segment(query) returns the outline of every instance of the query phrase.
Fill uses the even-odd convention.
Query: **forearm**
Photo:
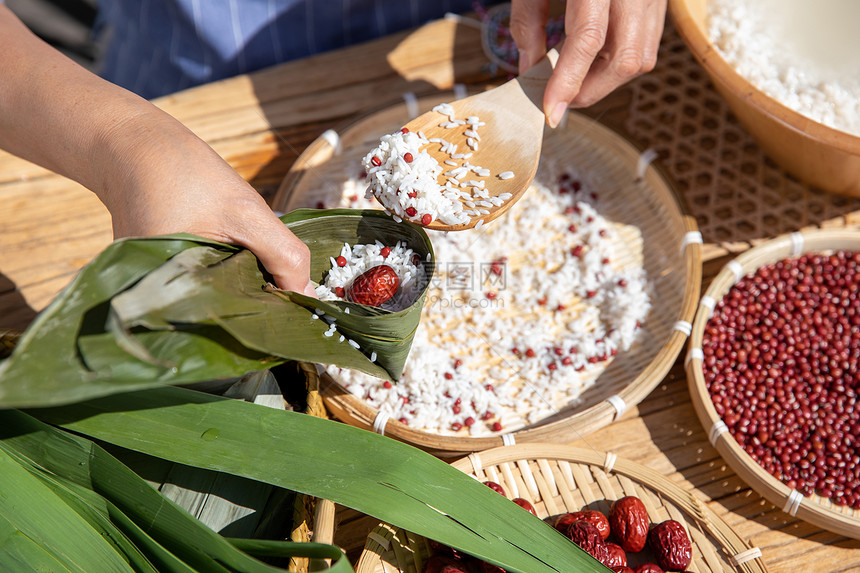
[[[145,154],[144,137],[159,134],[155,139],[168,136],[165,130],[175,137],[194,137],[185,128],[147,101],[94,75],[70,60],[32,34],[4,5],[0,4],[0,102],[0,148],[45,167],[79,182],[97,194],[109,208],[116,200],[116,188],[128,165],[121,165],[122,161],[133,149]]]
[[[96,193],[110,211],[115,237],[142,236],[187,232],[250,248],[274,277],[279,287],[316,296],[309,280],[309,249],[279,221],[260,195],[208,145],[179,122],[144,99],[103,80],[69,60],[30,33],[4,5],[0,7],[0,147],[75,180]]]

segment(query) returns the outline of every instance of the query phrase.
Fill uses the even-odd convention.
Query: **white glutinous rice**
[[[402,310],[409,307],[418,297],[426,285],[427,277],[420,255],[400,242],[392,246],[386,246],[377,241],[373,244],[343,244],[339,259],[331,258],[331,267],[322,284],[315,288],[318,298],[323,301],[346,300],[346,295],[352,282],[359,276],[372,268],[382,265],[387,265],[396,273],[399,280],[398,289],[392,298],[382,304],[380,308],[393,311]],[[335,328],[333,322],[329,329],[333,333]],[[338,265],[340,257],[345,265]],[[348,308],[343,311],[348,314]]]
[[[540,421],[578,403],[618,354],[628,351],[641,334],[640,326],[651,309],[650,288],[633,238],[640,232],[633,226],[607,220],[599,213],[595,183],[559,162],[542,159],[534,184],[506,215],[474,232],[431,233],[438,273],[434,278],[401,380],[393,385],[359,372],[330,368],[331,372],[348,391],[375,409],[416,429],[448,435],[488,435],[510,432]],[[363,194],[369,180],[362,169],[363,149],[347,149],[321,170],[308,174],[306,206],[365,208],[379,207],[372,196]],[[465,168],[471,174],[444,191],[472,209],[463,215],[486,216],[478,201],[494,201],[488,190],[458,184],[487,177],[490,188],[497,174],[477,173],[467,161],[458,161],[441,169]],[[358,273],[332,263],[332,272],[316,293],[333,297],[336,286],[344,288]],[[361,248],[381,250],[381,244],[345,246],[340,253],[353,265],[359,258],[368,258],[367,268],[383,262],[372,253],[360,253]],[[440,120],[453,120],[453,110],[442,108]],[[480,130],[478,118],[467,118],[468,129]],[[506,202],[512,196],[502,193],[497,198]],[[416,263],[416,271],[422,274],[424,266]],[[560,193],[559,181],[568,181]]]
[[[378,146],[365,155],[362,162],[368,181],[365,198],[375,197],[387,212],[399,221],[403,219],[426,225],[434,221],[452,225],[469,223],[470,214],[462,202],[478,198],[489,199],[488,193],[477,191],[484,188],[486,181],[476,179],[464,180],[471,172],[481,178],[491,177],[490,169],[472,165],[467,161],[478,149],[481,138],[479,128],[485,124],[476,116],[471,116],[465,120],[456,118],[454,108],[449,104],[440,104],[432,110],[441,115],[437,128],[454,130],[455,134],[464,137],[468,151],[458,152],[458,145],[445,138],[425,138],[422,133],[416,134],[405,128],[383,136]],[[457,191],[458,187],[475,187],[475,194]],[[444,154],[448,157],[437,160],[428,150]],[[514,173],[507,171],[499,175],[500,180],[512,177]],[[494,200],[488,207],[500,206]],[[438,145],[438,149],[429,147]]]
[[[419,222],[424,225],[437,220],[447,224],[460,224],[469,220],[462,213],[462,206],[458,200],[447,197],[437,179],[443,170],[439,162],[421,148],[430,142],[411,132],[399,130],[381,138],[379,145],[365,156],[363,162],[368,178],[368,193],[373,195],[388,212],[403,219]]]
[[[510,179],[514,177],[514,173],[511,171],[505,171],[498,174],[499,179],[505,180]]]
[[[719,52],[738,73],[759,89],[782,104],[815,121],[855,135],[860,135],[860,61],[857,56],[860,45],[860,37],[857,33],[857,23],[860,16],[860,4],[855,0],[832,0],[828,2],[810,2],[806,0],[710,0],[707,4],[709,37]]]
[[[542,160],[535,182],[506,215],[472,233],[432,233],[437,269],[401,380],[387,388],[384,381],[353,370],[330,370],[348,391],[382,413],[407,423],[411,428],[448,435],[489,435],[513,431],[544,419],[578,403],[617,354],[627,352],[640,334],[640,327],[651,307],[648,281],[624,234],[629,227],[606,220],[596,209],[592,193],[600,190],[573,171]],[[350,199],[360,184],[360,156],[343,157],[314,188],[318,194],[307,198],[309,206],[321,200],[328,206],[373,207],[372,200]],[[341,254],[352,261],[358,258],[359,246],[345,247]],[[562,177],[575,183],[572,192],[557,192]],[[367,252],[368,265],[383,262]],[[350,273],[344,268],[333,269],[331,274]],[[317,294],[333,290],[323,284]],[[380,249],[379,244],[365,247],[369,250]],[[349,279],[341,277],[342,289]]]

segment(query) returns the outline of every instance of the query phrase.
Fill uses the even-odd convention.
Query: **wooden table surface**
[[[298,154],[322,132],[387,103],[399,101],[404,92],[422,93],[451,88],[456,82],[480,86],[500,79],[489,72],[475,27],[442,19],[409,33],[394,35],[366,44],[184,91],[155,101],[208,142],[270,201]],[[690,402],[681,359],[649,397],[610,426],[584,437],[572,445],[610,451],[655,469],[696,494],[742,536],[761,549],[766,566],[774,573],[793,573],[809,571],[860,571],[860,543],[791,518],[745,486],[712,448]],[[93,195],[77,184],[7,154],[0,155],[0,330],[25,328],[76,272],[112,241],[109,214]],[[342,509],[335,541],[356,556],[374,520]],[[586,112],[622,132],[632,91],[628,86]],[[705,281],[714,276],[726,259],[726,250],[706,236]],[[856,224],[857,212],[846,212],[840,224]]]

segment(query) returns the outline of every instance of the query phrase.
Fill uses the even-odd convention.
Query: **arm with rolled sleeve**
[[[309,280],[309,254],[306,246],[280,222],[259,194],[210,147],[179,122],[144,99],[85,70],[33,35],[5,5],[0,3],[0,121],[0,148],[71,178],[94,192],[110,211],[115,238],[185,232],[243,246],[255,253],[281,288],[314,295]]]

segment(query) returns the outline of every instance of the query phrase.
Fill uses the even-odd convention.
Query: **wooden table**
[[[403,92],[420,93],[451,88],[454,83],[480,85],[500,79],[489,72],[476,28],[444,19],[408,33],[390,36],[370,43],[188,90],[155,101],[205,139],[269,200],[298,154],[322,132],[388,102],[399,101]],[[793,519],[746,487],[711,447],[689,399],[681,360],[648,398],[615,423],[572,444],[578,446],[611,451],[659,471],[702,498],[743,537],[762,550],[766,566],[774,573],[860,570],[860,543]],[[0,153],[0,328],[24,329],[68,281],[111,240],[110,216],[96,198],[81,186],[14,157]],[[787,230],[777,229],[738,241],[717,239],[704,230],[706,247],[705,278],[713,277],[728,257],[755,241]],[[624,131],[634,91],[628,86],[586,112],[617,130]],[[356,556],[374,520],[342,509],[335,541]],[[860,215],[853,202],[843,201],[838,218],[804,222],[825,225],[856,225]],[[681,190],[688,199],[695,194],[695,186],[683,185]]]

